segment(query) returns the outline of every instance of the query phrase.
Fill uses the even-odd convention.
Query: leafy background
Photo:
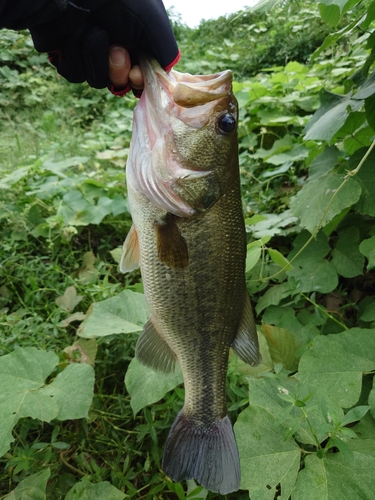
[[[227,381],[228,407],[239,445],[242,471],[241,491],[225,497],[238,500],[372,499],[375,486],[375,246],[375,141],[375,68],[375,1],[329,0],[314,2],[263,0],[256,9],[202,23],[195,31],[183,25],[173,11],[169,15],[184,56],[177,69],[201,74],[230,67],[235,75],[234,90],[240,105],[239,140],[243,205],[248,236],[247,284],[256,312],[263,361],[259,367],[249,368],[231,353]],[[138,271],[122,276],[117,268],[123,240],[130,227],[124,170],[130,139],[133,98],[118,99],[108,93],[64,82],[34,49],[27,34],[2,30],[0,42],[0,147],[1,153],[0,210],[0,499],[164,499],[223,498],[189,482],[173,484],[160,469],[162,450],[170,426],[184,399],[181,373],[160,377],[134,360],[134,345],[148,314]]]

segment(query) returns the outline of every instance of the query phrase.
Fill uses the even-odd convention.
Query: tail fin
[[[209,491],[225,494],[238,490],[240,486],[240,472],[239,457],[231,423],[228,415],[208,426],[203,426],[188,418],[181,410],[172,426],[165,447],[162,468],[168,477],[177,482],[189,479],[194,479]]]

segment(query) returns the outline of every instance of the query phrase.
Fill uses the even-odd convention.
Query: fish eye
[[[236,120],[234,116],[230,113],[224,113],[219,117],[218,121],[218,125],[219,131],[223,134],[229,134],[234,131],[234,130],[236,126]]]

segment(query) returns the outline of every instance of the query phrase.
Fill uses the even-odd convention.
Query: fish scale
[[[246,238],[241,199],[236,129],[230,126],[237,119],[237,105],[231,90],[231,75],[228,71],[205,77],[180,74],[172,70],[168,76],[153,60],[141,59],[146,85],[134,115],[134,129],[127,167],[128,198],[133,221],[133,226],[124,244],[122,270],[129,271],[139,264],[150,315],[136,345],[136,355],[140,362],[158,371],[172,372],[178,361],[184,378],[185,398],[183,407],[172,426],[165,446],[162,467],[166,474],[175,481],[193,478],[209,490],[226,494],[240,487],[240,473],[238,452],[226,405],[226,374],[230,346],[246,362],[254,365],[260,361],[257,334],[245,283]],[[219,126],[224,115],[230,130],[221,130]]]

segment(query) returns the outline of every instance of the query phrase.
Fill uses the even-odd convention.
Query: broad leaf
[[[129,290],[125,290],[118,295],[101,302],[92,304],[89,309],[85,320],[80,327],[78,331],[78,335],[85,338],[108,336],[114,334],[140,332],[147,320],[149,315],[149,310],[144,295]]]
[[[319,227],[323,227],[337,215],[345,209],[354,205],[360,198],[362,190],[360,185],[353,178],[345,181],[346,173],[339,173],[335,171],[331,171],[326,176],[321,176],[315,181],[306,183],[296,196],[291,199],[290,208],[293,214],[300,219],[301,226],[307,229],[312,233]]]
[[[100,482],[95,484],[90,482],[85,476],[80,482],[75,484],[69,491],[64,500],[123,500],[127,496],[107,481]]]
[[[52,400],[56,402],[58,407],[58,412],[55,418],[62,420],[83,418],[88,417],[88,411],[93,397],[94,379],[94,372],[91,366],[85,363],[74,363],[69,365],[60,373],[56,377],[49,385],[41,389],[40,393],[47,396]]]
[[[294,295],[295,293],[294,289],[291,287],[289,283],[285,282],[279,285],[271,286],[258,301],[258,302],[255,308],[258,315],[266,308],[272,305],[278,305],[284,298],[289,297]]]
[[[363,372],[374,371],[375,369],[375,329],[352,328],[343,332],[338,335],[328,336],[328,338],[338,343],[349,353],[356,364]]]
[[[375,301],[368,303],[365,307],[362,313],[358,318],[365,322],[370,322],[375,321]]]
[[[261,256],[262,251],[260,247],[258,246],[251,246],[247,248],[246,262],[246,266],[245,271],[248,272],[256,265]]]
[[[373,386],[371,390],[369,395],[368,402],[370,406],[370,410],[373,417],[375,418],[375,378],[373,381]]]
[[[353,178],[361,188],[361,195],[354,208],[362,214],[366,215],[375,216],[375,177],[374,173],[375,153],[373,150],[365,161],[357,174]],[[355,169],[360,163],[368,148],[363,148],[359,150],[350,158],[349,163],[350,169]]]
[[[49,422],[55,418],[63,419],[84,418],[87,414],[93,396],[94,374],[91,366],[84,364],[76,364],[68,365],[53,381],[50,385],[45,386],[45,379],[52,373],[59,361],[58,357],[53,353],[30,347],[17,350],[0,358],[0,456],[4,454],[13,440],[12,429],[21,417],[30,417]]]
[[[294,269],[288,273],[289,278],[292,278],[296,281],[298,290],[304,293],[312,292],[314,291],[322,293],[328,293],[334,290],[338,284],[338,279],[337,274],[332,264],[326,260],[321,260],[319,261],[313,258],[302,259],[302,258],[293,262]]]
[[[362,241],[359,247],[360,252],[368,259],[367,270],[372,270],[375,266],[375,235],[370,238]]]
[[[314,339],[310,348],[302,355],[299,366],[297,377],[301,382],[309,387],[314,391],[339,405],[343,408],[349,408],[357,403],[359,397],[361,392],[362,382],[362,368],[351,353],[342,347],[337,341],[340,334],[326,336],[319,336]]]
[[[295,239],[293,243],[293,250],[288,256],[288,260],[292,263],[293,269],[287,272],[289,278],[290,286],[294,285],[295,291],[299,291],[305,293],[313,291],[317,291],[323,293],[327,293],[333,290],[337,287],[338,281],[337,273],[331,263],[323,258],[330,252],[330,248],[327,238],[321,230],[314,239],[310,239],[308,232],[304,231],[299,234]]]
[[[338,274],[347,278],[351,278],[363,274],[364,266],[364,258],[358,249],[360,236],[358,227],[348,227],[339,232],[339,238],[332,252],[332,263]]]
[[[332,34],[329,34],[325,39],[323,43],[312,55],[310,59],[313,61],[323,52],[333,45],[344,36],[349,36],[361,22],[361,20],[356,19],[349,24],[345,25],[344,27]]]
[[[251,500],[274,500],[278,487],[282,488],[278,498],[284,500],[288,499],[294,487],[297,477],[300,464],[300,451],[298,446],[292,438],[285,440],[285,427],[275,424],[275,417],[265,410],[257,406],[250,406],[240,414],[234,428],[239,450],[241,465],[241,488],[249,490]]]
[[[341,500],[344,498],[350,498],[350,500],[370,500],[373,496],[375,480],[375,455],[370,455],[357,451],[353,451],[353,461],[341,453],[328,453],[322,460],[314,455],[310,455],[305,458],[305,468],[299,473],[296,487],[292,495],[292,500]],[[358,440],[351,440],[349,444],[350,445]]]
[[[340,129],[344,124],[350,112],[359,110],[362,106],[364,102],[362,99],[353,99],[351,95],[340,95],[329,92],[323,89],[320,94],[321,105],[307,125],[305,129],[305,140],[322,140],[329,143],[333,137]]]
[[[12,492],[3,498],[3,500],[46,500],[46,490],[47,482],[50,476],[50,469],[48,468],[29,476],[22,480]]]
[[[335,27],[338,23],[340,19],[340,8],[336,5],[325,5],[321,3],[320,2],[319,7],[320,14],[324,22],[329,25]]]
[[[282,363],[285,369],[293,371],[297,370],[298,362],[296,356],[297,349],[293,335],[288,330],[263,323],[261,327],[261,331],[266,338],[270,354],[273,362],[275,363]]]
[[[131,404],[134,414],[146,406],[154,403],[163,398],[165,394],[183,382],[182,372],[178,369],[175,373],[169,374],[165,374],[160,372],[156,372],[138,362],[135,357],[131,362],[125,376],[125,384],[131,398]]]

